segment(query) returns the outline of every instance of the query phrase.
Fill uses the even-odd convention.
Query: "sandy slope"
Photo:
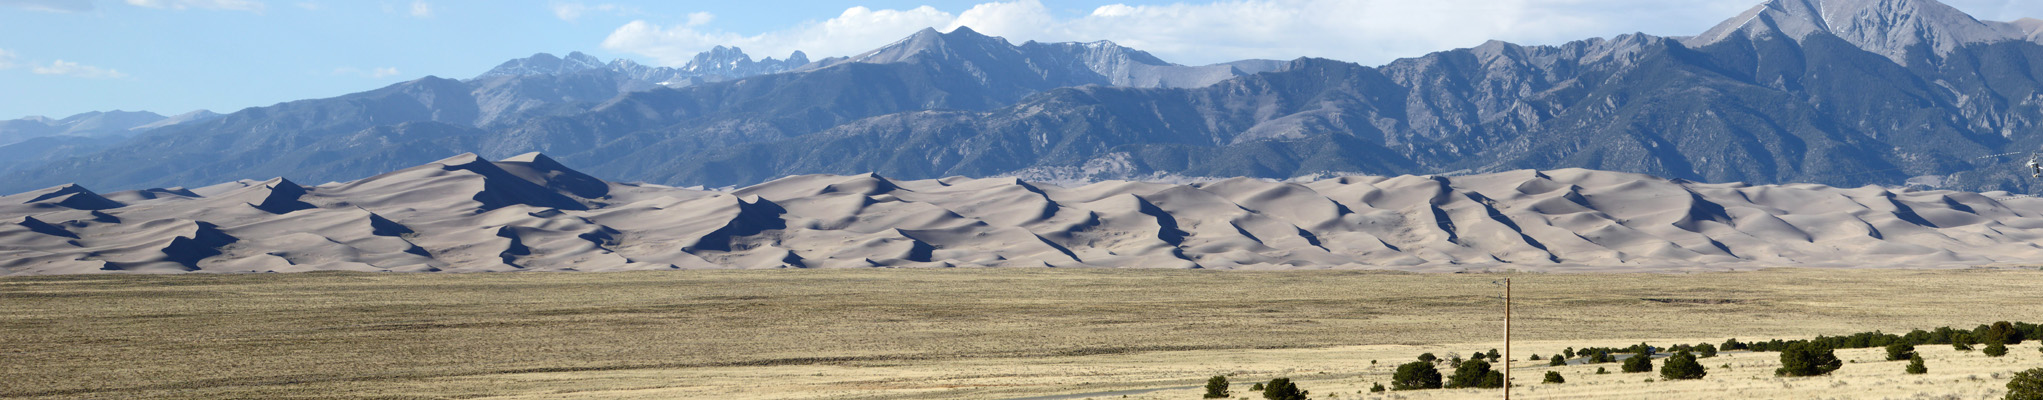
[[[1003,178],[896,181],[877,176],[797,176],[726,192],[602,182],[535,153],[495,162],[465,155],[357,181],[308,187],[283,179],[233,182],[190,190],[175,188],[100,194],[72,184],[0,198],[0,269],[9,274],[138,272],[631,270],[635,269],[875,267],[1117,267],[1253,269],[1353,267],[1438,272],[1492,269],[1571,271],[1672,271],[1786,265],[1924,267],[2043,262],[2043,198],[2002,199],[2007,193],[1905,192],[1876,187],[1844,189],[1817,185],[1696,184],[1641,175],[1587,170],[1519,171],[1469,176],[1346,177],[1301,183],[1238,179],[1190,185],[1111,181],[1067,188]]]

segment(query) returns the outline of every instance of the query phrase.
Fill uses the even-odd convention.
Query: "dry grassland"
[[[1231,374],[1241,396],[1250,382],[1289,375],[1318,398],[1456,398],[1494,395],[1475,391],[1436,391],[1375,395],[1360,393],[1418,352],[1461,353],[1499,347],[1498,274],[1456,275],[1342,271],[1234,272],[1163,270],[954,269],[442,274],[335,273],[147,276],[93,275],[0,278],[0,398],[408,398],[1005,398],[1179,387],[1112,398],[1193,398],[1208,375]],[[1719,342],[1730,336],[1746,340],[1973,325],[2000,320],[2043,320],[2043,272],[2028,270],[1782,270],[1701,274],[1516,274],[1518,359],[1571,346]],[[1700,382],[1643,382],[1648,374],[1592,375],[1593,367],[1562,367],[1568,385],[1535,385],[1545,366],[1515,369],[1524,398],[1978,398],[1995,395],[2011,372],[2043,365],[2043,356],[2030,341],[1998,359],[1922,345],[1932,374],[1903,376],[1901,362],[1877,362],[1877,349],[1839,351],[1850,363],[1833,377],[1782,379],[1771,377],[1775,353],[1734,354],[1703,360],[1711,375]]]

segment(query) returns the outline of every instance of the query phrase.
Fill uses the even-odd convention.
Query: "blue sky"
[[[712,45],[739,45],[756,58],[781,57],[798,48],[814,58],[851,54],[885,44],[924,27],[949,28],[962,25],[1018,42],[1112,40],[1184,64],[1199,64],[1250,58],[1326,57],[1372,64],[1497,39],[1526,44],[1547,44],[1633,32],[1672,36],[1696,34],[1760,0],[1450,0],[1004,1],[699,1],[221,0],[0,0],[0,119],[31,115],[58,117],[92,110],[150,110],[168,115],[198,109],[226,112],[284,101],[341,95],[426,76],[468,78],[508,59],[544,52],[583,51],[605,59],[628,58],[651,64],[677,64]],[[2043,0],[1948,0],[1950,4],[1985,20],[2043,17]]]

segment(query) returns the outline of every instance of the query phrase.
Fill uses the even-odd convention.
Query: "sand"
[[[535,153],[493,162],[469,154],[361,180],[308,187],[283,178],[232,182],[195,189],[170,188],[100,194],[74,184],[0,197],[0,274],[361,271],[434,272],[916,267],[1094,267],[1200,269],[1389,269],[1423,272],[1461,272],[1506,269],[1555,272],[1718,271],[1780,266],[1947,268],[2043,262],[2043,198],[2008,198],[2008,194],[1791,185],[1698,184],[1633,174],[1574,169],[1461,176],[1344,177],[1306,182],[1235,179],[1189,185],[1111,181],[1067,188],[1005,178],[898,181],[875,175],[804,175],[731,190],[699,190],[601,181]]]

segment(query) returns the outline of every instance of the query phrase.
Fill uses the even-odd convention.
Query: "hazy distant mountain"
[[[174,125],[203,121],[208,120],[222,116],[222,114],[215,113],[208,110],[197,110],[161,119],[154,122],[136,126],[129,129],[130,131],[141,132]]]
[[[878,49],[852,56],[826,59],[799,69],[811,70],[852,63],[882,64],[930,62],[953,63],[963,68],[983,70],[1006,68],[1021,68],[1045,75],[1078,75],[1077,79],[1105,85],[1133,87],[1201,87],[1234,77],[1281,69],[1285,63],[1268,60],[1249,60],[1195,67],[1184,66],[1166,62],[1142,51],[1123,47],[1109,41],[1049,43],[1029,42],[1014,46],[1002,38],[982,35],[965,26],[946,34],[927,28],[909,37]]]
[[[802,51],[795,51],[785,61],[771,58],[755,61],[736,47],[717,46],[712,49],[698,54],[687,64],[678,68],[647,66],[625,59],[616,59],[606,64],[599,59],[579,52],[572,52],[564,59],[543,52],[527,58],[510,60],[474,78],[478,81],[492,78],[537,75],[567,75],[593,71],[606,71],[621,75],[626,83],[627,91],[647,89],[652,85],[677,87],[787,71],[811,63]]]
[[[1959,188],[2025,191],[2037,186],[2017,164],[2043,146],[2043,44],[2035,43],[2043,21],[1981,22],[1932,0],[1772,0],[1695,37],[1670,38],[1636,34],[1545,47],[1497,42],[1403,59],[1378,67],[1311,58],[1280,62],[1254,60],[1203,67],[1178,66],[1111,43],[1013,43],[963,28],[944,34],[929,29],[867,53],[803,64],[751,62],[736,49],[711,50],[689,65],[692,71],[755,75],[665,87],[680,70],[577,56],[520,58],[468,82],[429,77],[363,93],[244,110],[221,118],[165,128],[106,150],[56,160],[0,178],[0,193],[75,182],[110,188],[187,185],[280,174],[309,182],[351,179],[435,159],[421,149],[467,150],[492,158],[542,150],[604,178],[684,185],[745,185],[795,174],[873,172],[910,179],[1006,175],[1048,180],[1138,179],[1207,176],[1297,177],[1347,174],[1455,173],[1572,167],[1645,173],[1694,181],[1815,182],[1839,185],[1919,183]],[[278,162],[285,157],[308,157],[318,162]]]
[[[220,115],[203,109],[167,118],[151,112],[129,112],[116,110],[108,112],[86,112],[55,121],[41,116],[0,122],[0,173],[39,165],[99,151],[121,143],[135,135],[165,127],[211,119]]]
[[[494,162],[467,153],[350,182],[307,185],[285,178],[237,181],[186,190],[179,188],[99,193],[77,185],[60,185],[0,198],[0,274],[360,271],[446,272],[899,267],[1090,267],[1244,269],[1361,268],[1453,273],[1506,267],[1522,271],[1619,270],[1670,272],[1793,266],[1875,266],[1952,267],[2043,262],[2043,199],[2000,200],[2004,193],[1693,183],[1642,175],[1577,169],[1513,171],[1466,176],[1358,176],[1289,182],[1239,178],[1184,184],[1113,181],[1066,187],[1009,178],[896,180],[873,174],[795,176],[728,191],[605,182],[535,152]]]
[[[90,112],[78,114],[59,120],[52,120],[45,117],[31,117],[13,120],[0,121],[0,145],[10,144],[36,137],[61,135],[91,137],[112,136],[125,136],[133,133],[139,128],[165,120],[165,116],[145,111],[132,112],[116,110],[107,112]]]

